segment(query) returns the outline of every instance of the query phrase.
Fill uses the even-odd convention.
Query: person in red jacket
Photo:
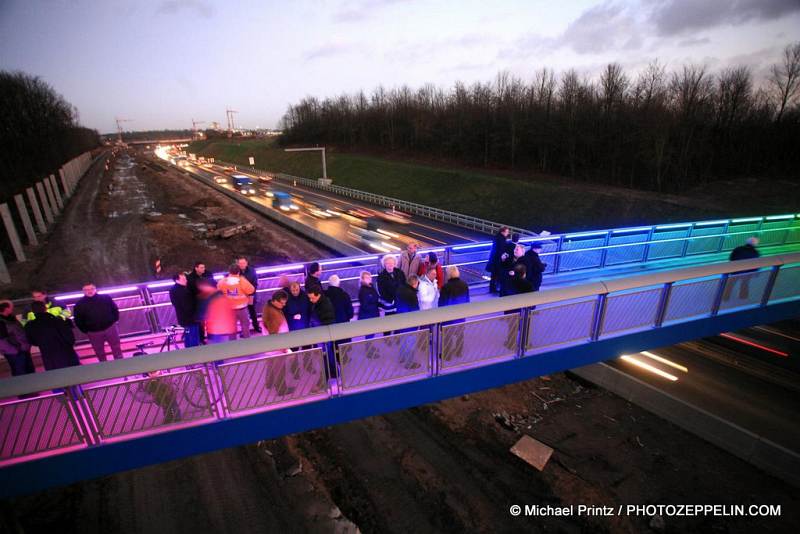
[[[427,276],[429,271],[432,269],[436,269],[436,283],[440,292],[445,282],[444,271],[435,252],[429,252],[420,264],[417,275],[418,277]]]
[[[229,267],[228,276],[221,279],[218,283],[217,288],[229,301],[235,316],[241,327],[241,338],[249,338],[251,334],[251,327],[248,309],[251,297],[255,292],[254,286],[242,275],[239,266],[234,264]]]

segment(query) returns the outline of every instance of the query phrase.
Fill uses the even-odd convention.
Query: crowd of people
[[[458,266],[443,267],[435,253],[419,253],[417,244],[412,243],[398,256],[384,255],[375,283],[371,272],[360,272],[356,311],[352,297],[342,288],[339,276],[334,274],[327,278],[327,288],[323,288],[322,267],[317,261],[307,266],[303,285],[283,275],[268,301],[263,304],[260,324],[257,314],[257,274],[245,257],[239,257],[229,268],[226,276],[216,281],[203,262],[197,262],[189,273],[176,273],[169,294],[178,324],[183,328],[185,347],[225,342],[261,333],[271,335],[319,326],[465,303],[470,302],[470,287],[461,278]],[[0,301],[0,350],[8,362],[12,376],[35,372],[30,350],[32,345],[38,346],[46,371],[79,364],[73,326],[86,335],[99,362],[107,360],[106,344],[115,360],[123,357],[118,327],[119,309],[110,296],[99,293],[93,283],[83,285],[83,296],[74,304],[73,313],[53,302],[43,290],[33,290],[30,310],[25,314],[15,314],[14,304],[8,300]],[[490,274],[489,292],[502,296],[539,291],[547,265],[539,258],[543,243],[534,241],[527,250],[504,226],[494,237],[486,269]],[[747,259],[758,256],[755,237],[731,253],[731,260]],[[747,280],[742,280],[740,294],[747,294]],[[724,297],[729,298],[732,282]]]
[[[303,285],[284,276],[279,281],[279,288],[263,306],[260,323],[256,311],[257,274],[245,257],[238,257],[223,278],[216,282],[203,262],[196,262],[191,271],[175,273],[169,295],[178,322],[184,331],[183,341],[186,347],[224,342],[261,333],[272,335],[311,327],[371,318],[469,302],[469,285],[461,279],[458,267],[450,266],[445,270],[434,252],[419,254],[417,243],[411,243],[399,256],[385,255],[375,283],[369,271],[360,272],[357,314],[351,296],[342,288],[339,276],[335,274],[327,277],[327,288],[323,288],[321,265],[317,261],[308,265]],[[119,308],[110,296],[99,293],[92,282],[82,287],[83,295],[75,304],[72,313],[51,301],[46,292],[38,289],[32,292],[33,301],[27,315],[17,316],[12,301],[0,301],[0,350],[7,359],[13,376],[35,372],[30,350],[32,345],[38,346],[45,370],[79,365],[73,326],[86,335],[98,360],[106,362],[109,351],[115,360],[123,357],[118,326]],[[522,255],[504,227],[495,239],[487,270],[492,273],[493,291],[503,295],[538,289],[544,268],[533,249]],[[524,281],[525,272],[535,272],[533,285]],[[494,289],[494,279],[499,280],[500,292]]]

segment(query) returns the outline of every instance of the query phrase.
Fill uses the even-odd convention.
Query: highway
[[[606,362],[610,365],[653,386],[666,393],[703,409],[793,451],[800,452],[800,427],[797,423],[797,415],[800,409],[800,332],[795,321],[786,321],[774,325],[760,326],[668,347],[651,350]]]
[[[420,217],[410,216],[371,206],[365,203],[328,194],[323,194],[304,187],[260,181],[258,176],[239,169],[235,171],[215,164],[196,165],[188,163],[181,166],[184,170],[217,181],[220,186],[233,191],[237,190],[232,183],[231,174],[239,174],[252,178],[254,193],[245,196],[265,207],[279,211],[273,205],[275,192],[284,192],[290,194],[292,209],[282,211],[283,215],[287,215],[332,237],[361,249],[367,253],[395,253],[404,249],[408,243],[415,242],[425,247],[435,247],[447,244],[458,244],[489,240],[490,236],[475,231],[436,221],[428,221]]]

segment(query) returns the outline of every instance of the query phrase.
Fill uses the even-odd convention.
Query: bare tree
[[[788,105],[792,103],[797,95],[800,84],[800,41],[786,46],[783,52],[782,63],[778,64],[772,66],[769,79],[778,102],[778,109],[776,120],[780,121]]]

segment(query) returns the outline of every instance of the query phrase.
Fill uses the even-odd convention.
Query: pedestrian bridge
[[[800,215],[775,216],[607,230],[546,237],[542,258],[549,264],[543,292],[499,298],[478,298],[468,304],[354,322],[47,372],[0,381],[0,456],[0,496],[12,495],[204,452],[280,436],[427,403],[654,348],[800,315]],[[155,336],[174,320],[165,289],[172,283],[159,281],[105,289],[122,307],[120,328],[128,336]],[[459,265],[476,296],[486,284],[482,273],[490,243],[478,243],[433,249],[445,264]],[[341,285],[354,295],[359,271],[376,269],[377,255],[324,261],[324,269],[346,281]],[[299,279],[302,264],[258,268],[260,293],[275,291],[281,274]],[[763,258],[732,263],[725,260],[730,250],[753,234],[761,237]],[[72,293],[55,296],[63,304],[70,305],[81,295]],[[330,367],[327,350],[336,350],[335,370]],[[38,391],[38,397],[15,399]]]

